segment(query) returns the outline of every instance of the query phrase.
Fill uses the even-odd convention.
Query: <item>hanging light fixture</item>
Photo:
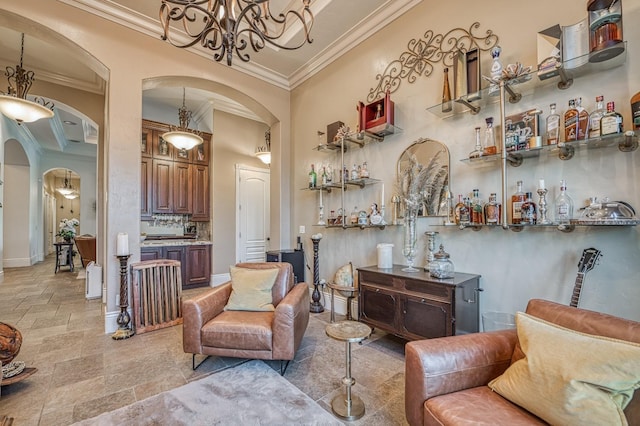
[[[68,177],[70,173],[69,170],[66,170],[65,173],[64,183],[62,187],[59,187],[55,190],[67,198],[69,198],[68,196],[74,193],[75,191],[70,181],[69,177]]]
[[[191,120],[192,112],[187,109],[185,103],[185,90],[183,87],[183,103],[181,108],[179,108],[179,126],[170,126],[170,131],[163,134],[161,137],[179,149],[189,150],[198,145],[203,144],[203,139],[198,131],[188,129],[188,126]]]
[[[187,48],[198,44],[215,52],[213,58],[220,63],[226,56],[227,65],[231,66],[234,52],[241,61],[248,62],[251,56],[244,51],[249,47],[255,52],[259,52],[268,43],[280,49],[293,50],[300,48],[306,43],[312,43],[310,33],[314,20],[310,7],[310,0],[302,0],[303,6],[301,11],[290,10],[276,14],[271,13],[269,0],[162,0],[159,13],[163,31],[162,40],[168,40],[174,47]],[[278,41],[293,22],[300,22],[305,36],[292,47]],[[183,42],[185,33],[191,39]],[[178,32],[178,35],[170,36],[171,31]],[[179,23],[175,27],[171,27],[171,22]],[[176,28],[184,30],[179,32]]]
[[[52,110],[54,104],[41,98],[35,97],[33,101],[27,100],[27,94],[34,80],[34,72],[23,69],[24,43],[24,33],[22,33],[21,40],[21,46],[20,63],[15,68],[7,67],[5,74],[9,82],[8,93],[0,95],[0,111],[6,116],[16,121],[20,124],[23,122],[32,122],[44,118],[51,118],[54,114]]]
[[[270,141],[270,131],[265,131],[265,145],[257,147],[255,155],[265,164],[270,164],[271,160]]]

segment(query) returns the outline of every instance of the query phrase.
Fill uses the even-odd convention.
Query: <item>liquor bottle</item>
[[[460,219],[459,224],[462,225],[469,225],[471,222],[471,210],[470,201],[468,197],[464,197],[463,200],[463,204],[460,209]]]
[[[518,146],[519,140],[519,135],[515,131],[514,125],[511,120],[507,120],[505,124],[506,124],[505,140],[505,148],[506,152],[516,151]]]
[[[460,195],[459,193],[459,200],[457,204],[455,205],[454,210],[454,220],[457,226],[460,224],[460,215],[462,210],[464,206],[464,204],[461,193]]]
[[[327,183],[331,183],[333,180],[333,167],[330,165],[328,165],[327,168]]]
[[[444,68],[444,81],[443,85],[442,106],[442,112],[448,112],[452,111],[452,104],[450,88],[449,81],[448,68]]]
[[[500,46],[496,46],[492,48],[490,53],[492,58],[491,75],[492,80],[496,82],[500,80],[502,76],[502,72],[503,68],[500,62],[499,58],[501,51]],[[491,83],[489,89],[489,95],[499,95],[499,83]]]
[[[484,155],[493,155],[497,154],[497,149],[495,140],[495,136],[493,126],[493,117],[487,117],[485,120],[487,126],[485,130],[484,145]]]
[[[349,172],[346,165],[343,166],[343,171],[342,176],[343,182],[345,182],[349,181]]]
[[[315,171],[315,168],[313,164],[311,164],[311,170],[309,173],[309,180],[308,184],[310,189],[312,189],[316,187],[317,181],[317,175]]]
[[[546,145],[553,145],[559,143],[560,119],[560,115],[556,111],[556,104],[553,102],[550,106],[550,113],[546,120]]]
[[[580,97],[576,99],[576,108],[578,112],[578,115],[577,130],[578,128],[577,137],[578,140],[582,140],[586,139],[589,121],[589,113],[581,106],[582,98]]]
[[[479,189],[473,189],[473,198],[471,202],[471,222],[474,224],[483,224],[484,220],[483,205],[479,195]]]
[[[356,205],[350,215],[350,224],[355,225],[359,224],[358,223],[359,212],[357,207]]]
[[[526,224],[535,225],[537,216],[536,211],[537,213],[537,207],[535,203],[532,198],[532,192],[527,192],[525,201],[521,204],[521,217],[522,215],[521,223]]]
[[[590,114],[589,119],[589,127],[588,138],[598,138],[600,135],[600,124],[602,116],[607,112],[604,108],[604,99],[602,95],[596,97],[596,109]]]
[[[369,174],[367,162],[365,161],[362,166],[360,173],[360,178],[369,178],[370,174]]]
[[[577,131],[578,119],[578,111],[575,107],[575,100],[571,99],[569,102],[569,106],[568,110],[564,114],[564,121],[565,141],[568,142],[577,140],[578,130]]]
[[[560,193],[556,199],[554,203],[555,221],[558,224],[569,224],[573,216],[573,202],[570,196],[566,192],[566,184],[565,180],[561,180],[560,189]]]
[[[484,209],[485,223],[488,225],[497,225],[500,223],[501,211],[501,205],[497,201],[497,193],[491,193],[488,203],[484,205]]]
[[[630,101],[631,105],[631,109],[633,129],[636,131],[640,131],[640,91],[632,97]]]
[[[517,188],[516,193],[513,194],[511,198],[512,204],[512,224],[520,224],[522,220],[521,207],[526,198],[524,193],[522,189],[523,187],[523,181],[517,181]]]
[[[601,120],[600,131],[600,135],[603,136],[613,134],[623,133],[623,116],[615,111],[615,104],[613,101],[607,103],[607,112],[603,116]]]
[[[482,157],[483,153],[483,149],[481,144],[480,135],[480,127],[476,127],[475,130],[475,147],[473,151],[469,153],[469,159]]]
[[[328,178],[326,170],[326,166],[323,166],[322,170],[321,179],[321,183],[323,187],[327,185],[328,182]]]
[[[358,173],[356,164],[354,164],[351,170],[351,174],[350,179],[353,180],[357,180],[359,176],[359,173]]]

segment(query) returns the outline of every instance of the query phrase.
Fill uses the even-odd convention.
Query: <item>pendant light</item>
[[[65,197],[74,193],[74,189],[69,178],[69,170],[65,170],[65,174],[63,186],[56,188],[57,193],[58,192]]]
[[[255,155],[265,164],[271,164],[270,139],[270,131],[265,131],[265,145],[257,147]]]
[[[5,74],[9,82],[8,93],[0,95],[0,111],[6,116],[16,121],[20,124],[24,122],[32,122],[44,118],[52,118],[54,114],[52,110],[54,104],[39,97],[34,98],[35,102],[26,99],[28,92],[34,80],[34,72],[23,69],[24,43],[24,33],[22,33],[21,40],[21,46],[20,63],[15,68],[7,67]]]
[[[183,103],[181,108],[179,108],[179,126],[170,126],[170,131],[163,134],[162,138],[176,147],[181,150],[189,150],[203,143],[203,139],[199,134],[199,132],[187,129],[192,117],[192,112],[187,109],[185,103],[185,90],[183,87]]]

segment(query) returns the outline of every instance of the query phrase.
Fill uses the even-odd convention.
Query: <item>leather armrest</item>
[[[424,417],[424,401],[432,397],[484,385],[504,372],[510,364],[517,338],[515,330],[502,330],[494,332],[469,334],[408,342],[405,348],[405,413],[410,425],[422,425]]]
[[[281,302],[277,306],[275,311],[273,327],[273,359],[282,360],[292,360],[300,344],[308,324],[310,307],[309,294],[309,286],[305,283],[299,283],[293,287]]]
[[[228,282],[220,286],[216,287],[190,299],[183,300],[182,304],[183,324],[183,349],[185,353],[200,354],[202,345],[201,340],[201,330],[204,324],[222,312],[229,299],[231,292],[231,283]]]

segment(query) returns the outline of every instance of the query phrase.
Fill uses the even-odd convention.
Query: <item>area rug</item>
[[[339,425],[343,424],[309,397],[285,379],[277,372],[261,361],[254,360],[209,376],[172,390],[159,394],[125,407],[76,423],[78,425],[225,425]]]

